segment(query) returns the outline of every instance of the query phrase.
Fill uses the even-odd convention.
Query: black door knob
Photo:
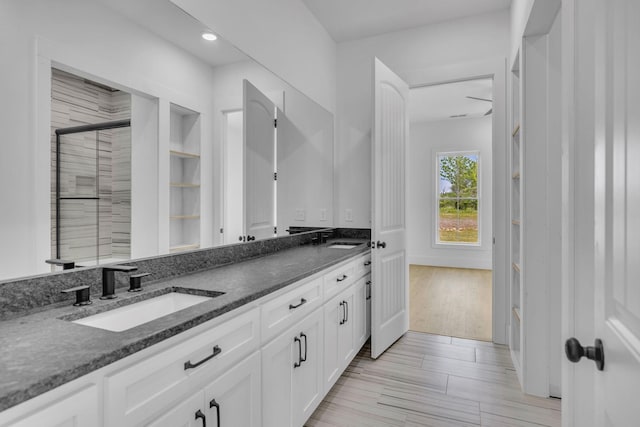
[[[386,246],[386,242],[383,242],[377,241],[376,245],[378,249],[379,248],[385,248]]]
[[[583,357],[585,357],[595,362],[598,370],[602,371],[604,367],[604,350],[602,341],[599,339],[595,340],[594,346],[584,347],[581,345],[578,339],[572,337],[565,342],[565,352],[567,357],[571,362],[576,363]]]
[[[247,241],[253,241],[255,240],[255,236],[248,235],[247,237]]]

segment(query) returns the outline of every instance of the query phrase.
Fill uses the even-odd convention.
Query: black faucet
[[[115,271],[128,272],[137,271],[137,266],[115,265],[111,266],[106,266],[102,268],[102,285],[103,293],[100,299],[111,299],[116,298],[115,291]]]

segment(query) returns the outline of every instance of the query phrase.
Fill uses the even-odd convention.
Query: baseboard
[[[441,267],[462,268],[492,270],[492,262],[491,258],[487,259],[483,258],[474,259],[469,257],[460,258],[448,257],[413,256],[412,256],[408,256],[409,264]]]

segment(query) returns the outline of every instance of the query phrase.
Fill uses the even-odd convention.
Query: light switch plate
[[[320,221],[327,221],[327,210],[326,208],[322,208],[321,210],[320,208]]]
[[[346,209],[345,212],[345,221],[350,222],[354,221],[353,220],[353,213],[352,209]]]
[[[295,219],[298,221],[304,221],[305,219],[305,210],[303,209],[296,209],[296,214]]]

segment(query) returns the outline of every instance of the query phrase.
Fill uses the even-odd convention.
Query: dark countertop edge
[[[38,382],[28,384],[20,389],[0,396],[0,412],[7,410],[65,384],[73,381],[161,342],[250,303],[313,275],[323,270],[365,253],[370,249],[364,243],[362,246],[348,251],[342,256],[331,261],[315,267],[302,274],[279,283],[267,289],[263,289],[240,301],[231,302],[220,308],[213,310],[172,326],[162,331],[143,338],[114,350],[80,366],[76,365],[65,371],[47,377]],[[218,266],[213,269],[224,268],[237,263],[232,263],[222,266]],[[172,277],[158,282],[169,282],[176,277]],[[199,270],[188,274],[197,274],[208,270]],[[250,257],[239,262],[262,257]]]

